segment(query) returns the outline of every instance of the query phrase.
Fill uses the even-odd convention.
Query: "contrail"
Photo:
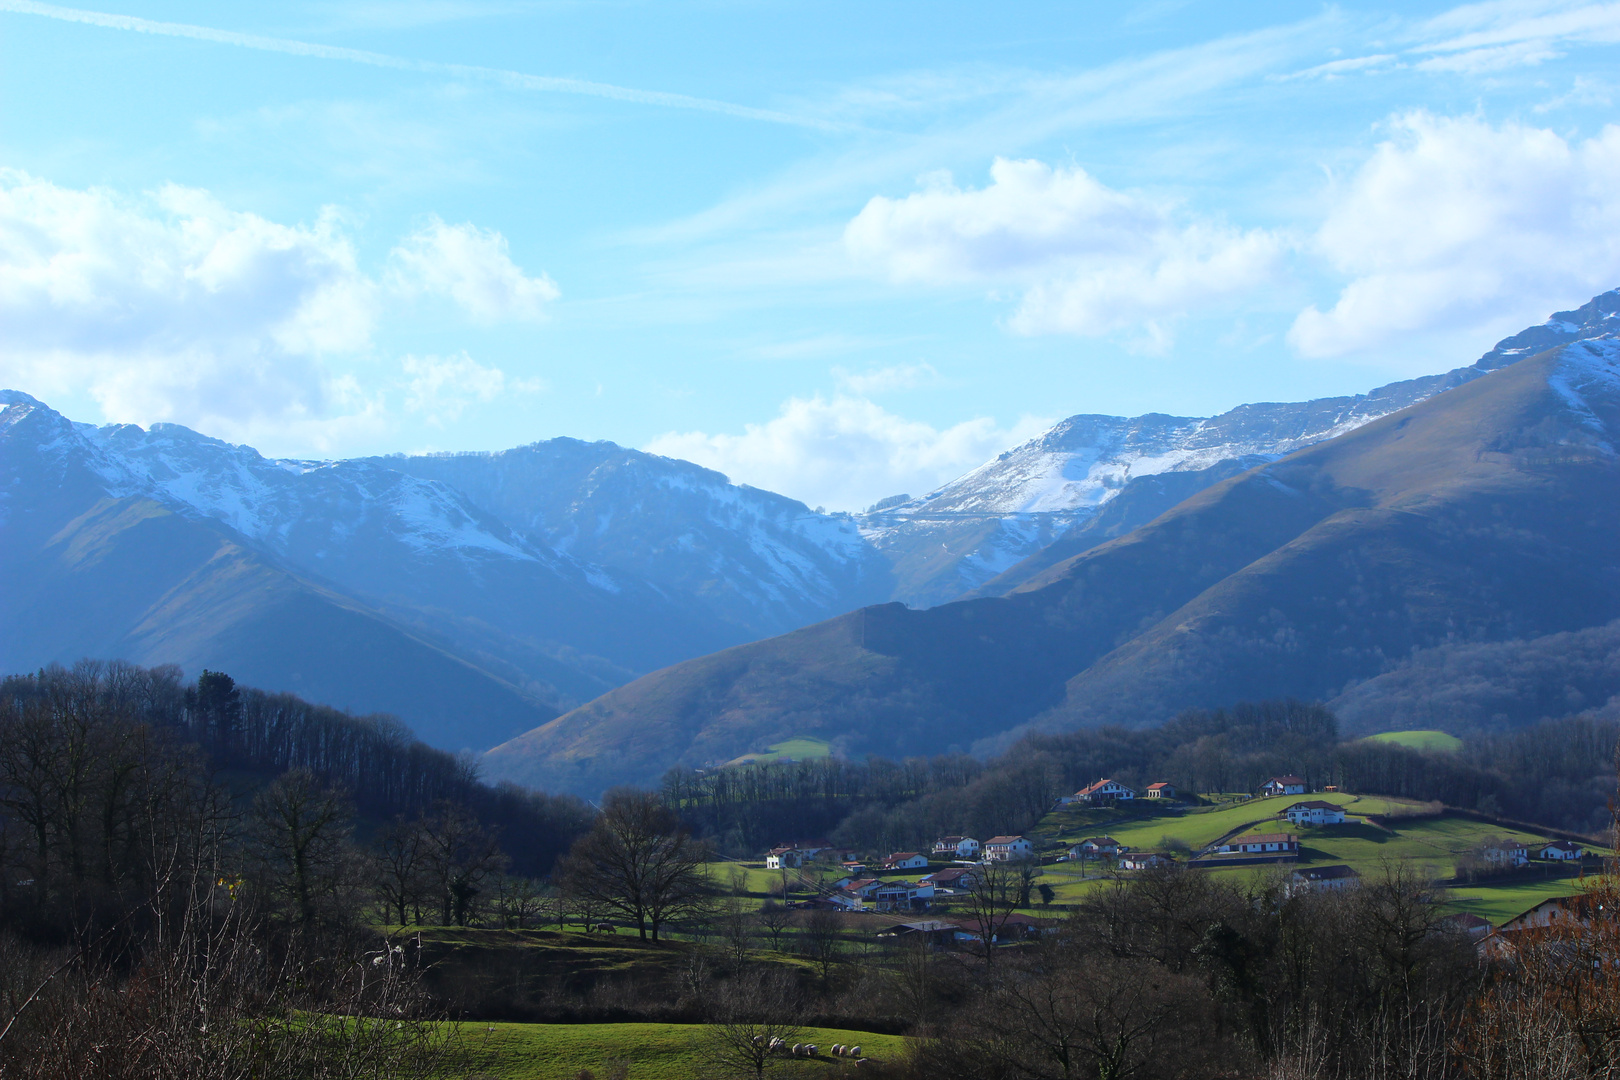
[[[408,59],[374,52],[235,32],[195,25],[149,20],[143,18],[77,9],[27,0],[0,0],[0,10],[113,29],[192,39],[264,51],[370,65],[378,67],[492,81],[514,89],[584,95],[644,104],[709,112],[761,121],[822,129],[842,128],[846,126],[727,102],[672,93],[643,90],[571,78],[532,75],[509,70]]]

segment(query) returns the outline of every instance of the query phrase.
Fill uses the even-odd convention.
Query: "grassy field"
[[[1461,749],[1463,743],[1460,738],[1438,730],[1407,730],[1381,733],[1368,737],[1366,741],[1386,742],[1421,751],[1434,751],[1455,752]]]
[[[742,755],[726,764],[737,765],[752,762],[768,763],[784,758],[799,760],[827,757],[831,755],[831,744],[823,740],[802,736],[796,736],[767,747],[762,751]]]
[[[471,1056],[474,1074],[507,1080],[572,1080],[584,1068],[601,1077],[615,1060],[628,1063],[631,1080],[687,1080],[704,1072],[703,1026],[649,1023],[599,1024],[541,1024],[499,1023],[464,1025],[459,1034]],[[888,1060],[903,1052],[903,1037],[823,1028],[804,1028],[799,1039],[817,1044],[823,1052],[819,1060],[786,1063],[771,1075],[825,1076],[837,1073],[842,1060],[828,1056],[834,1043],[860,1044],[864,1056]]]
[[[1043,822],[1049,836],[1069,842],[1104,833],[1134,849],[1201,848],[1228,834],[1291,832],[1300,837],[1300,861],[1278,866],[1348,864],[1366,876],[1376,874],[1386,860],[1413,861],[1440,879],[1453,876],[1458,858],[1489,839],[1501,837],[1536,842],[1547,838],[1534,832],[1503,828],[1455,815],[1434,815],[1431,807],[1408,801],[1340,793],[1313,793],[1307,798],[1340,804],[1352,817],[1378,816],[1383,826],[1359,820],[1336,826],[1293,826],[1275,816],[1301,796],[1285,796],[1191,808],[1174,815],[1155,807],[1155,817],[1137,817],[1137,806],[1124,811],[1091,811],[1081,820],[1068,811],[1056,811]],[[1578,879],[1563,878],[1459,888],[1452,893],[1452,906],[1498,921],[1517,914],[1543,899],[1580,890]],[[1041,881],[1053,887],[1056,904],[1075,904],[1105,879],[1098,867],[1062,863],[1046,867]],[[1250,876],[1279,870],[1265,865],[1209,871],[1224,876]]]

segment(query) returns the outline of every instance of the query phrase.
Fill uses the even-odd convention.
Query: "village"
[[[1385,801],[1368,801],[1369,812],[1353,813],[1360,800],[1329,785],[1314,793],[1305,779],[1292,774],[1271,777],[1252,794],[1230,796],[1230,808],[1253,807],[1236,826],[1194,846],[1162,837],[1159,846],[1132,844],[1103,833],[1065,839],[1055,835],[939,836],[924,850],[895,851],[877,855],[814,838],[775,845],[759,859],[764,870],[780,875],[779,895],[795,910],[886,915],[876,936],[886,939],[921,937],[941,948],[1009,945],[1056,931],[1061,921],[1056,888],[1042,879],[1061,880],[1067,892],[1076,884],[1179,869],[1213,872],[1274,869],[1283,897],[1360,888],[1363,872],[1347,862],[1320,862],[1302,841],[1302,830],[1317,844],[1326,836],[1348,837],[1388,827]],[[1449,884],[1515,882],[1539,871],[1557,881],[1596,867],[1602,853],[1576,839],[1491,834],[1456,854]],[[1161,780],[1139,790],[1109,777],[1055,800],[1049,820],[1077,811],[1112,811],[1123,821],[1148,820],[1208,801]],[[1563,896],[1537,897],[1534,906],[1515,915],[1496,910],[1497,921],[1460,909],[1451,920],[1485,949],[1500,951],[1516,932],[1546,923],[1577,900]],[[794,887],[811,895],[788,902]],[[1131,813],[1137,809],[1155,816],[1137,820]]]

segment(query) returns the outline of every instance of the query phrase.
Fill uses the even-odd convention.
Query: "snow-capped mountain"
[[[439,454],[371,459],[393,470],[448,483],[520,535],[616,573],[644,579],[673,594],[686,596],[754,636],[778,633],[860,606],[888,599],[894,585],[888,562],[864,540],[852,516],[816,513],[798,501],[752,487],[733,485],[721,474],[690,463],[626,449],[612,443],[560,438],[500,452]]]
[[[1199,489],[1252,466],[1342,434],[1536,352],[1612,332],[1620,322],[1620,290],[1612,291],[1500,342],[1473,365],[1438,375],[1390,384],[1366,394],[1293,403],[1247,404],[1210,419],[1150,414],[1133,418],[1081,414],[1064,420],[1040,436],[918,499],[886,500],[860,517],[863,534],[895,563],[900,581],[895,597],[915,606],[931,606],[974,592],[1030,556],[1094,521],[1105,506],[1125,495],[1116,528],[1091,530],[1097,543],[1145,522]],[[1065,555],[1084,549],[1069,543]]]

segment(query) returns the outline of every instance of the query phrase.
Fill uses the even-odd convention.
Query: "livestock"
[[[598,922],[594,928],[597,932],[616,933],[616,928],[613,923],[603,922]]]
[[[803,1056],[803,1044],[793,1044],[791,1051],[793,1056]]]
[[[848,1048],[848,1056],[859,1058],[861,1057],[861,1048],[858,1044]]]

